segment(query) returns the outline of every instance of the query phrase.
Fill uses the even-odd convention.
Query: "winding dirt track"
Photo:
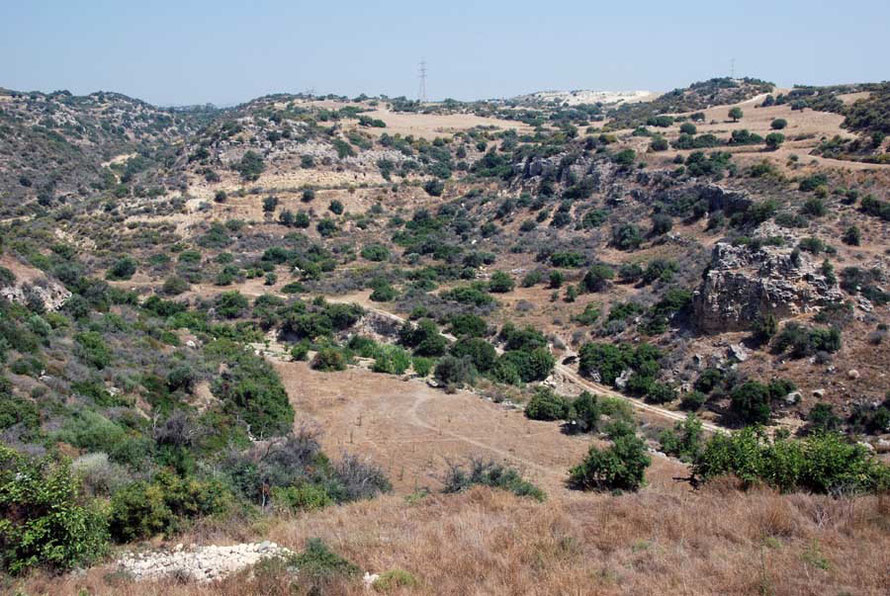
[[[685,414],[647,403],[642,400],[622,394],[604,385],[584,379],[571,368],[561,363],[557,363],[554,370],[568,382],[593,393],[622,399],[628,401],[635,409],[655,415],[673,421],[682,421],[686,418]],[[332,302],[359,302],[363,308],[378,315],[403,324],[407,319],[368,303],[366,300],[358,300],[354,297],[345,297],[340,299],[336,298],[328,298]],[[726,433],[727,429],[714,423],[702,421],[702,425],[705,430],[714,433]]]

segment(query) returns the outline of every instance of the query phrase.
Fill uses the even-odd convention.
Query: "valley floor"
[[[333,455],[342,450],[367,455],[384,466],[395,487],[392,495],[291,517],[266,518],[252,523],[202,526],[175,542],[225,544],[264,539],[298,551],[307,539],[320,536],[332,549],[373,573],[402,568],[418,579],[420,585],[395,593],[462,594],[887,594],[890,586],[890,499],[873,496],[851,500],[801,495],[782,496],[769,491],[738,492],[727,480],[697,491],[678,479],[689,473],[683,465],[656,455],[647,474],[648,485],[638,493],[615,496],[571,491],[564,487],[567,470],[588,450],[590,437],[562,435],[556,423],[530,421],[520,412],[468,392],[448,394],[416,380],[405,380],[356,368],[337,373],[313,372],[305,363],[275,361],[297,413],[297,424],[319,424],[324,430],[324,449]],[[279,575],[242,573],[212,585],[136,582],[115,575],[113,564],[60,578],[31,577],[24,587],[28,594],[135,594],[175,596],[267,594],[290,594],[287,582]],[[440,495],[436,489],[449,461],[460,462],[472,454],[513,464],[548,492],[544,503],[480,487],[459,495]],[[361,581],[331,584],[323,593],[367,594]]]

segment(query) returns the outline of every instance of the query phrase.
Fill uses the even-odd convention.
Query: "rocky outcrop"
[[[842,296],[836,282],[830,283],[815,264],[803,253],[793,254],[791,248],[763,247],[752,249],[746,246],[733,246],[727,243],[718,243],[713,250],[711,263],[699,288],[693,294],[693,304],[696,323],[700,330],[707,333],[746,330],[751,328],[752,323],[767,314],[772,314],[779,319],[814,310],[827,303],[841,300]]]
[[[9,301],[27,305],[34,302],[42,303],[45,310],[51,311],[59,310],[71,296],[71,292],[66,289],[62,284],[46,276],[42,271],[11,259],[5,258],[0,261],[0,266],[6,268],[13,274],[14,280],[7,285],[0,287],[0,296]]]
[[[727,189],[716,184],[695,184],[690,186],[667,188],[654,194],[652,199],[669,207],[674,204],[690,204],[701,201],[707,203],[708,212],[722,211],[726,216],[738,212],[745,211],[753,205],[754,201],[747,192]]]

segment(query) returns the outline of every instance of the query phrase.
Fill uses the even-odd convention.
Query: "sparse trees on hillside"
[[[785,140],[785,136],[780,133],[775,132],[767,135],[765,139],[766,146],[771,150],[778,149]]]
[[[278,205],[279,199],[275,196],[267,196],[263,201],[263,211],[266,213],[270,213],[274,212]]]
[[[234,169],[239,172],[245,181],[254,181],[258,180],[260,176],[265,169],[265,165],[262,157],[257,153],[249,149],[242,157],[240,161],[236,164]]]
[[[842,237],[842,241],[846,244],[852,246],[859,246],[861,242],[861,233],[860,229],[856,226],[849,226],[845,231]]]
[[[734,107],[729,110],[728,115],[734,122],[738,122],[743,116],[743,111],[738,107]]]

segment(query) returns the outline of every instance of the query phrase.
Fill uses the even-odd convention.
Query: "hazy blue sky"
[[[542,89],[667,90],[698,80],[729,74],[731,57],[736,59],[736,73],[768,79],[781,85],[876,81],[890,78],[890,0],[804,1],[593,1],[465,1],[413,2],[256,0],[170,1],[0,0],[0,86],[22,90],[118,91],[159,104],[235,103],[268,93],[306,91],[417,96],[417,63],[424,57],[428,64],[428,97],[465,99],[503,97]]]

